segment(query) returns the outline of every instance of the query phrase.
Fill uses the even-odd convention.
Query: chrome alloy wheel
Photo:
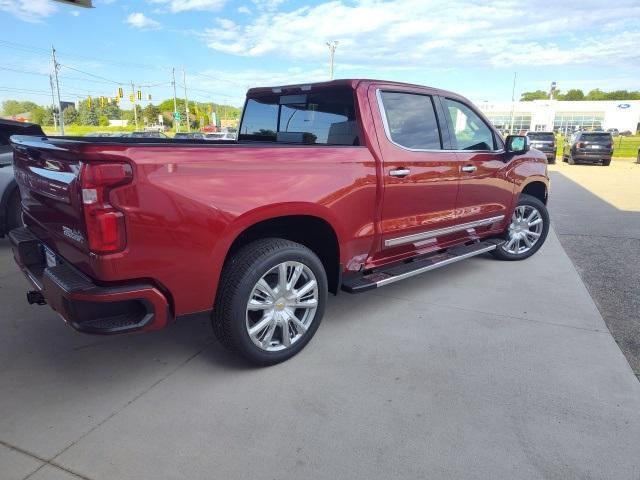
[[[262,276],[253,289],[247,304],[246,315],[246,328],[250,338],[256,346],[265,351],[280,351],[288,348],[300,339],[309,328],[314,319],[319,299],[319,292],[316,278],[310,268],[303,264],[295,261],[286,261],[275,266]]]
[[[542,234],[544,225],[542,216],[537,209],[529,205],[519,205],[514,212],[508,230],[508,240],[500,247],[506,252],[514,255],[526,253],[535,245]]]

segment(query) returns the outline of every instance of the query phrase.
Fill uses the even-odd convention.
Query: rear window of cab
[[[249,98],[246,103],[238,140],[261,141],[301,144],[355,146],[360,145],[359,129],[356,118],[354,91],[350,88],[339,89],[335,88],[329,90],[290,95],[271,94]]]

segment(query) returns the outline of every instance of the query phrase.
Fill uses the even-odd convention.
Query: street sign
[[[173,118],[178,121],[182,120],[181,119],[181,113],[177,111],[173,113]]]

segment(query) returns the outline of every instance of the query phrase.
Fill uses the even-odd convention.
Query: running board
[[[344,279],[341,289],[349,293],[358,293],[384,286],[435,269],[494,250],[503,243],[503,239],[489,239],[468,245],[450,248],[442,253],[394,264],[374,270],[367,274]]]

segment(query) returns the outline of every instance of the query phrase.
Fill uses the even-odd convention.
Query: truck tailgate
[[[82,164],[117,158],[121,161],[124,157],[117,156],[117,149],[111,149],[109,154],[95,152],[90,145],[71,140],[28,136],[12,136],[11,140],[14,148],[14,165],[15,177],[20,190],[25,223],[43,242],[47,246],[88,274],[94,276],[89,264],[90,252],[80,182],[80,175]]]

